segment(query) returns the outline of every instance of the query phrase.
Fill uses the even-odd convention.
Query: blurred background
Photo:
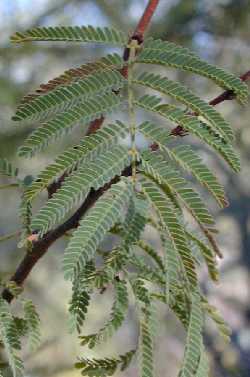
[[[45,43],[16,46],[9,43],[9,36],[14,32],[37,26],[87,24],[103,26],[110,25],[117,27],[128,33],[132,31],[147,2],[142,0],[0,0],[0,156],[10,159],[20,170],[21,176],[34,175],[65,147],[64,142],[53,145],[46,154],[42,153],[30,161],[16,157],[17,148],[32,129],[32,125],[20,125],[12,123],[10,118],[23,95],[70,67],[76,67],[113,50],[101,47],[75,44]],[[200,144],[195,144],[204,158],[217,173],[225,187],[231,207],[220,211],[209,198],[205,198],[216,217],[219,231],[218,242],[224,254],[224,259],[220,262],[221,280],[218,286],[208,283],[206,271],[201,271],[201,282],[211,302],[216,305],[232,328],[233,334],[231,343],[227,346],[217,336],[214,328],[208,324],[206,340],[215,377],[250,376],[250,154],[250,107],[241,108],[234,100],[221,104],[218,108],[231,123],[236,134],[236,146],[241,156],[242,170],[240,174],[232,174],[220,160]],[[191,48],[204,58],[239,75],[250,69],[250,0],[162,0],[154,17],[150,31],[153,36],[176,42]],[[112,341],[94,353],[78,347],[76,337],[67,334],[67,303],[70,296],[70,287],[63,280],[61,269],[61,257],[67,240],[62,239],[56,243],[37,265],[25,284],[26,297],[32,297],[41,314],[43,338],[40,349],[34,354],[23,351],[28,376],[78,376],[81,372],[71,369],[77,355],[108,356],[115,352],[123,352],[136,345],[137,331],[132,307],[123,327]],[[172,377],[176,375],[183,352],[184,333],[178,323],[163,307],[159,307],[160,330],[157,337],[157,375]],[[19,231],[18,212],[20,194],[15,187],[8,190],[0,190],[0,236]],[[1,278],[5,279],[12,274],[25,251],[17,248],[17,237],[0,243]],[[86,334],[99,328],[103,322],[103,312],[108,314],[112,300],[112,293],[97,296],[88,316]],[[208,100],[222,92],[204,79],[180,73],[170,73]],[[136,367],[134,363],[124,374],[129,377],[136,376]],[[68,139],[68,144],[77,141],[82,131],[78,130]],[[9,182],[1,178],[0,185]],[[148,239],[155,235],[147,234]],[[195,142],[188,138],[187,142]]]

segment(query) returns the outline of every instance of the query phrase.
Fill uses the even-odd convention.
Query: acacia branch
[[[94,190],[92,189],[84,202],[78,210],[66,221],[55,229],[49,232],[41,239],[33,242],[32,250],[28,251],[14,273],[10,280],[20,286],[22,286],[27,277],[40,258],[45,255],[51,245],[68,231],[78,226],[79,221],[87,211],[99,198],[103,193],[108,188],[116,181],[120,178],[116,176],[109,184],[98,190]],[[137,39],[139,44],[143,43],[144,34],[149,25],[153,15],[160,0],[150,0],[132,36],[129,41],[132,39]],[[105,117],[101,117],[101,118],[91,122],[87,134],[91,134],[101,127]],[[49,196],[52,196],[55,191],[59,188],[63,180],[63,176],[59,183],[60,184],[49,185],[48,190]],[[8,289],[6,289],[2,292],[2,296],[6,301],[11,302],[14,297]],[[129,55],[129,49],[125,47],[124,54],[124,61],[127,62]],[[130,167],[124,170],[123,175],[127,176],[131,175],[131,169]],[[120,72],[126,77],[127,74],[126,67]]]

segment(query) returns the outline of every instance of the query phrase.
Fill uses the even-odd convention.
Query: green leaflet
[[[195,376],[197,372],[199,366],[199,362],[203,348],[202,338],[203,320],[203,312],[202,314],[200,299],[198,294],[194,294],[192,300],[191,310],[188,328],[187,338],[186,343],[183,364],[180,373],[180,377],[186,377]]]
[[[141,285],[145,286],[144,285],[144,284],[141,279],[142,279],[148,282],[153,283],[161,287],[165,285],[164,274],[162,270],[157,267],[153,267],[149,266],[144,257],[145,256],[138,256],[136,251],[131,256],[129,260],[132,266],[135,267],[138,271],[138,279],[136,285],[138,288],[138,292],[134,287],[134,294],[138,293],[137,298],[142,301],[143,301],[143,296],[145,295],[140,296],[139,292],[141,291]],[[144,289],[143,287],[142,291],[142,293]],[[146,295],[144,298],[146,299]]]
[[[150,306],[146,309],[141,309],[139,315],[140,327],[138,352],[139,366],[140,374],[139,372],[140,377],[154,377],[154,361],[153,350],[154,346],[153,341],[153,335],[151,325],[151,319]]]
[[[165,270],[164,262],[163,262],[162,258],[156,250],[150,245],[146,242],[142,240],[138,240],[137,244],[145,253],[151,257],[159,268],[164,272]]]
[[[129,365],[135,353],[135,350],[132,350],[116,358],[114,356],[113,358],[95,359],[80,358],[79,362],[76,363],[76,368],[82,370],[82,375],[92,377],[104,377],[113,375],[117,370],[124,371]]]
[[[193,233],[187,232],[186,231],[187,236],[198,246],[201,253],[206,263],[211,279],[215,281],[216,283],[219,279],[219,273],[217,265],[216,257],[214,251],[210,249],[208,245],[203,241],[196,237]]]
[[[230,342],[230,338],[232,333],[232,331],[228,324],[227,323],[222,317],[218,310],[215,306],[209,304],[206,298],[202,297],[202,305],[204,309],[217,326],[219,333],[223,339],[227,342]]]
[[[89,287],[89,289],[95,289],[105,290],[108,284],[113,284],[117,279],[119,273],[127,263],[129,256],[128,249],[123,248],[122,245],[117,248],[112,249],[107,255],[103,255],[103,259],[104,261],[103,265],[99,268],[94,269],[88,273],[85,273],[86,267],[84,269],[84,273],[80,273],[81,284],[86,287]],[[97,250],[98,255],[100,252],[100,250]],[[88,336],[85,337],[87,340]]]
[[[40,343],[41,334],[40,331],[40,319],[35,307],[32,301],[28,300],[24,302],[23,310],[24,308],[24,319],[26,320],[28,333],[28,340],[30,347],[31,351],[37,348]]]
[[[239,159],[237,155],[233,149],[231,144],[226,141],[221,135],[217,133],[208,125],[203,122],[200,122],[196,116],[189,115],[175,106],[166,104],[159,105],[157,106],[153,106],[153,102],[157,102],[156,101],[154,96],[145,95],[135,102],[136,105],[147,110],[154,112],[182,126],[186,130],[192,133],[203,141],[218,152],[221,156],[229,165],[234,171],[239,171],[240,167]]]
[[[169,300],[168,302],[168,297],[164,294],[152,294],[152,297],[157,300],[165,304],[168,304],[170,308],[174,314],[179,320],[182,325],[183,325],[184,329],[188,329],[189,317],[189,302],[190,298],[186,291],[184,284],[182,287],[179,283],[178,288],[174,285],[171,286],[171,295],[169,295]]]
[[[103,70],[108,68],[113,70],[117,70],[122,68],[124,63],[120,55],[115,53],[113,54],[109,54],[94,62],[84,64],[79,67],[69,69],[59,76],[52,79],[45,84],[41,84],[39,88],[34,92],[24,96],[21,102],[20,107],[29,102],[40,96],[53,90],[63,85],[65,86],[82,79],[98,71]]]
[[[192,130],[190,129],[191,132],[203,141],[206,141],[208,145],[212,147],[228,164],[232,169],[233,171],[238,172],[240,171],[240,160],[238,155],[236,151],[235,151],[230,143],[225,142],[225,140],[217,136],[219,135],[213,131],[208,125],[202,122],[200,122],[199,127],[193,127]]]
[[[15,121],[20,121],[26,119],[40,121],[45,119],[51,115],[54,114],[65,111],[85,100],[89,100],[97,95],[105,94],[113,89],[118,90],[123,86],[125,81],[122,75],[117,71],[113,71],[109,69],[106,69],[95,72],[80,80],[69,85],[64,85],[54,90],[33,99],[19,107],[15,115],[12,119]]]
[[[4,175],[12,178],[16,178],[18,174],[18,169],[14,167],[13,166],[8,160],[4,158],[5,159],[0,158],[0,175]]]
[[[108,150],[115,144],[119,142],[119,139],[125,137],[127,133],[127,126],[121,122],[118,121],[113,124],[105,125],[95,133],[84,137],[80,144],[71,147],[58,156],[55,160],[55,162],[47,166],[42,172],[38,174],[37,179],[33,181],[30,187],[24,193],[26,199],[31,200],[51,183],[62,175],[73,170],[78,166],[82,166],[86,161],[92,161],[102,153],[104,153]]]
[[[69,110],[58,115],[53,119],[43,124],[32,132],[30,136],[26,140],[24,144],[20,147],[18,152],[19,156],[32,155],[36,152],[43,150],[46,147],[52,142],[63,136],[67,133],[72,130],[72,128],[78,125],[87,126],[92,121],[100,117],[108,112],[110,113],[118,108],[122,102],[120,97],[112,93],[110,93],[99,97],[97,96],[91,100],[80,103]]]
[[[225,207],[225,196],[222,187],[213,174],[206,166],[202,161],[200,157],[188,146],[179,146],[172,149],[169,153],[172,158],[177,162],[186,170],[191,172],[201,184],[205,186],[210,192],[222,207],[222,202]],[[223,194],[220,193],[223,192]]]
[[[180,281],[180,273],[183,269],[184,265],[183,267],[182,261],[177,253],[172,240],[171,239],[164,236],[164,233],[161,238],[162,247],[164,248],[164,257],[165,267],[164,267],[166,271],[165,275],[166,277],[165,286],[165,290],[166,302],[169,306],[171,299],[171,287],[175,286],[179,286],[178,285]]]
[[[165,185],[170,191],[175,193],[177,196],[184,204],[189,210],[195,219],[205,225],[214,225],[214,220],[197,192],[189,186],[187,184],[185,179],[180,176],[179,172],[175,170],[175,168],[158,153],[153,153],[147,152],[142,155],[142,168],[144,172],[152,176],[164,189]]]
[[[209,367],[208,358],[205,350],[203,345],[203,347],[202,348],[199,362],[196,374],[195,373],[195,377],[209,377]]]
[[[95,27],[89,25],[90,26],[72,26],[64,27],[66,26],[52,27],[39,27],[28,30],[25,32],[18,32],[14,34],[11,38],[11,42],[17,43],[33,41],[66,41],[81,42],[104,43],[113,44],[123,46],[127,43],[127,37],[121,32],[113,28],[103,27],[105,28]]]
[[[169,67],[179,68],[179,69],[195,73],[208,78],[215,82],[216,84],[225,89],[232,90],[235,94],[240,103],[246,104],[249,93],[247,85],[234,75],[221,68],[212,65],[202,60],[193,54],[187,53],[180,48],[175,48],[175,45],[164,48],[163,44],[161,48],[155,47],[154,49],[153,44],[149,48],[145,47],[138,56],[136,60],[139,63],[157,64]]]
[[[140,125],[140,131],[147,137],[154,140],[159,146],[160,150],[167,153],[173,161],[177,162],[181,167],[190,172],[194,175],[199,182],[208,189],[217,201],[221,207],[225,207],[227,203],[225,196],[224,190],[222,186],[217,179],[209,169],[202,161],[200,157],[192,150],[190,146],[185,145],[181,145],[175,148],[170,148],[163,142],[169,140],[168,138],[162,139],[162,128],[158,127],[154,125],[149,122],[146,122]],[[154,131],[150,133],[150,126],[154,127]]]
[[[89,348],[93,348],[100,343],[106,342],[118,329],[122,324],[124,320],[127,313],[128,307],[128,294],[127,290],[126,283],[122,281],[115,281],[114,285],[115,293],[115,297],[112,309],[110,318],[104,326],[98,333],[80,337],[82,345],[88,344]]]
[[[73,290],[69,308],[70,318],[70,331],[72,332],[76,329],[79,333],[81,332],[81,328],[84,322],[90,301],[90,296],[88,292],[78,284],[75,285]]]
[[[86,216],[81,220],[79,226],[75,232],[74,232],[66,249],[64,257],[63,265],[65,280],[73,279],[93,256],[99,244],[104,238],[107,232],[120,218],[124,209],[128,203],[131,195],[132,195],[132,187],[130,182],[124,179],[120,182],[113,185],[96,203],[88,212]]]
[[[173,51],[187,55],[191,56],[198,57],[197,54],[196,54],[189,49],[184,47],[168,41],[164,41],[160,39],[155,39],[150,37],[146,39],[145,40],[143,46],[144,49],[153,49],[158,51],[159,52],[167,51],[171,52]]]
[[[9,306],[6,301],[0,298],[0,339],[4,346],[7,354],[9,363],[14,377],[18,376],[18,373],[22,373],[23,369],[23,365],[22,361],[16,352],[21,349],[20,335],[17,330],[17,328],[13,317],[9,310]]]
[[[56,224],[61,222],[69,211],[75,206],[83,202],[92,188],[96,190],[103,186],[116,176],[121,174],[125,167],[129,166],[131,160],[129,155],[127,149],[121,146],[117,146],[98,156],[94,161],[82,166],[65,179],[61,187],[46,204],[42,207],[38,213],[33,219],[31,223],[32,230],[38,232],[41,237]]]
[[[123,224],[122,225],[122,236],[124,240],[124,246],[126,247],[135,244],[139,240],[142,233],[145,227],[147,221],[146,216],[148,209],[147,203],[145,206],[145,201],[136,197],[132,197],[130,201],[127,213]]]
[[[185,273],[187,277],[189,283],[193,288],[197,286],[197,281],[196,270],[195,266],[187,241],[185,233],[167,198],[162,191],[158,185],[153,181],[143,177],[140,181],[143,190],[157,212],[159,216],[161,221],[164,225],[172,241],[175,248],[179,254],[185,268]]]
[[[231,141],[233,138],[233,131],[229,125],[215,108],[207,103],[201,99],[180,83],[171,80],[166,77],[151,73],[143,72],[133,80],[134,83],[149,87],[164,94],[168,95],[184,104],[194,111],[198,115],[203,116],[213,127],[216,130],[223,135],[225,139]],[[158,109],[165,109],[163,105],[158,107]]]

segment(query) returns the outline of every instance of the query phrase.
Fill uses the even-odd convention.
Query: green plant
[[[34,179],[18,180],[18,171],[6,160],[0,161],[0,172],[14,179],[23,191],[20,214],[23,226],[19,246],[27,248],[27,254],[10,281],[4,284],[0,306],[0,336],[9,357],[9,363],[14,375],[23,369],[18,353],[21,337],[28,335],[33,346],[39,341],[39,318],[32,303],[22,299],[24,314],[20,317],[13,316],[7,303],[20,297],[20,288],[33,267],[54,241],[74,228],[64,255],[63,268],[65,279],[72,281],[72,297],[69,307],[71,329],[78,331],[81,344],[92,348],[108,340],[124,322],[129,304],[130,292],[135,299],[139,322],[139,337],[137,349],[128,351],[122,355],[103,359],[80,359],[76,366],[86,376],[107,376],[128,366],[135,353],[138,354],[141,377],[153,376],[153,363],[155,316],[154,305],[159,301],[165,303],[182,323],[187,332],[187,338],[180,376],[208,376],[209,368],[203,342],[204,319],[207,314],[216,322],[221,335],[228,339],[230,330],[218,313],[207,301],[200,288],[197,275],[197,251],[206,264],[212,281],[218,281],[219,275],[215,256],[221,256],[213,236],[216,232],[214,220],[200,196],[183,173],[187,172],[209,191],[221,208],[227,206],[227,201],[223,188],[214,174],[191,147],[178,141],[188,132],[213,149],[236,173],[240,168],[239,159],[232,145],[234,134],[228,123],[213,106],[227,99],[236,98],[242,105],[248,101],[248,89],[245,83],[250,73],[238,78],[222,69],[209,64],[187,49],[169,42],[149,38],[144,40],[144,32],[159,2],[151,0],[135,31],[128,41],[126,35],[112,28],[74,27],[38,28],[14,34],[11,39],[15,43],[34,41],[71,41],[113,44],[125,49],[123,57],[118,54],[110,54],[93,63],[87,63],[76,69],[71,69],[25,97],[12,120],[36,122],[40,124],[30,135],[18,151],[19,156],[32,157],[79,126],[84,128],[86,135],[80,142],[64,151]],[[227,91],[208,104],[182,84],[149,70],[152,64],[188,71],[208,78]],[[97,290],[102,293],[111,285],[114,290],[114,301],[109,321],[95,334],[83,335],[82,331],[92,293]],[[145,226],[156,228],[161,244],[161,251],[156,250],[142,239]],[[111,124],[103,124],[105,115],[122,109],[129,115],[127,124],[117,120]],[[100,244],[108,234],[115,234],[120,242],[108,252],[100,251]],[[43,190],[48,190],[48,200],[35,215],[32,211],[32,203]],[[164,122],[171,122],[177,126],[171,130],[147,119],[147,111],[161,116]],[[139,132],[148,140],[148,149],[138,148],[136,137]],[[136,109],[144,110],[145,121],[136,124]],[[186,211],[192,216],[197,226],[194,230],[185,220]],[[163,96],[169,97],[182,106],[165,103]],[[95,261],[97,253],[102,256],[102,265],[97,267]],[[122,140],[129,135],[131,142],[127,148]],[[151,89],[159,95],[145,93],[144,89]]]

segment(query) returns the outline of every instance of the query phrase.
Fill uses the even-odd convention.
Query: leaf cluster
[[[122,325],[132,301],[136,303],[139,325],[139,337],[136,349],[117,356],[100,359],[81,358],[76,365],[85,376],[109,376],[119,369],[124,370],[129,364],[134,354],[138,355],[141,377],[153,377],[155,318],[154,304],[160,301],[170,308],[187,331],[184,359],[180,371],[180,377],[207,377],[209,369],[203,341],[204,321],[207,314],[215,321],[222,333],[228,337],[228,328],[217,312],[204,298],[199,284],[198,271],[200,261],[206,264],[210,278],[217,283],[219,276],[217,262],[219,251],[214,237],[216,233],[215,221],[196,187],[203,186],[223,209],[228,203],[223,187],[208,165],[190,145],[183,143],[171,131],[171,125],[179,126],[200,142],[206,144],[236,172],[240,169],[239,159],[233,147],[234,135],[230,125],[217,110],[181,83],[169,79],[166,74],[156,74],[153,65],[187,71],[209,79],[222,88],[232,91],[241,105],[247,102],[248,88],[241,80],[225,70],[209,64],[187,49],[169,42],[148,38],[141,44],[134,40],[127,45],[127,37],[115,29],[88,27],[58,27],[38,28],[14,34],[12,41],[18,43],[30,41],[64,41],[113,44],[128,49],[130,58],[125,63],[118,54],[108,55],[97,61],[67,71],[24,98],[12,120],[36,122],[37,126],[19,149],[19,156],[30,158],[56,141],[74,131],[79,126],[86,134],[78,144],[71,146],[56,157],[55,161],[44,168],[24,191],[22,205],[23,241],[34,233],[39,241],[61,224],[95,192],[101,192],[95,203],[84,215],[70,237],[63,259],[64,277],[72,282],[72,296],[69,306],[71,329],[78,331],[81,344],[93,348],[108,341]],[[111,286],[114,292],[114,300],[109,319],[96,334],[82,335],[92,293],[97,290],[102,294]],[[6,303],[2,300],[0,313],[3,339],[12,367],[16,369],[13,338],[13,321]],[[117,116],[124,110],[128,116],[128,122],[115,121],[104,125],[93,133],[88,133],[88,124],[113,112]],[[36,327],[38,322],[31,303],[25,303],[27,327],[31,333],[31,344],[37,341]],[[32,203],[41,193],[56,182],[58,187],[36,214],[32,212]],[[144,240],[145,229],[155,228],[158,233],[160,248],[155,248]],[[118,242],[112,250],[102,250],[102,243],[109,235],[116,235]],[[12,176],[17,173],[5,161],[0,164],[0,170]],[[136,141],[138,135],[147,139],[149,147],[145,150],[139,148]],[[137,125],[135,113],[144,110],[144,120]],[[148,113],[158,115],[155,123],[148,120]],[[187,214],[193,218],[194,228],[187,221]],[[125,138],[130,138],[131,143],[127,146]],[[174,100],[176,104],[168,103],[168,99]],[[101,265],[96,263],[97,256],[101,261]],[[188,176],[196,182],[194,186]]]

